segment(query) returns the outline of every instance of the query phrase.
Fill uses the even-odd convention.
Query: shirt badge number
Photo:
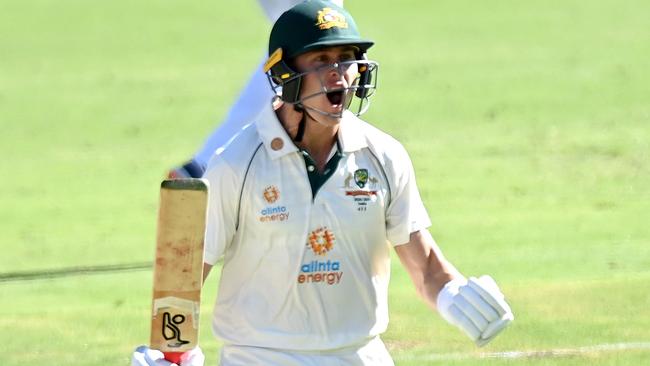
[[[376,201],[377,192],[376,188],[379,182],[377,178],[370,175],[368,169],[362,168],[352,173],[348,174],[344,181],[344,187],[346,196],[350,196],[353,197],[354,201],[357,205],[357,210],[362,212],[367,210],[368,203]]]

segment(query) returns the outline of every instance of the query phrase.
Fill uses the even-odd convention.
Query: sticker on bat
[[[165,312],[163,315],[163,324],[162,331],[164,339],[168,341],[175,340],[175,342],[166,344],[173,348],[178,348],[190,342],[182,339],[181,340],[182,333],[179,327],[186,319],[184,315],[180,314],[174,315],[173,318],[169,312]]]

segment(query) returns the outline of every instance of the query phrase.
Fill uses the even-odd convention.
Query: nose
[[[342,73],[341,69],[341,65],[338,63],[334,63],[332,64],[331,64],[328,70],[328,76],[340,76]]]
[[[328,85],[339,86],[346,86],[347,81],[345,78],[346,73],[341,64],[337,63],[332,63],[326,75],[326,80]]]

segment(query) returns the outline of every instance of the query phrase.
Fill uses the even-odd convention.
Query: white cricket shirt
[[[410,233],[428,227],[430,222],[418,192],[410,158],[399,142],[347,112],[342,120],[338,135],[342,156],[335,171],[312,198],[305,160],[283,128],[269,104],[250,126],[214,156],[204,177],[210,181],[209,209],[204,262],[214,264],[223,256],[223,266],[213,320],[213,332],[227,343],[299,351],[327,351],[361,344],[386,330],[388,320],[387,293],[390,274],[390,246],[408,243]]]

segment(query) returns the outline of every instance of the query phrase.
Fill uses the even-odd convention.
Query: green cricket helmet
[[[307,73],[299,73],[291,68],[291,60],[304,53],[328,47],[343,46],[347,45],[354,46],[356,50],[356,61],[359,65],[359,75],[354,84],[348,89],[353,89],[356,96],[360,99],[358,115],[366,111],[368,106],[367,100],[376,87],[376,75],[378,67],[377,62],[367,61],[366,52],[375,42],[361,37],[354,19],[345,9],[330,1],[322,0],[307,0],[295,6],[282,14],[275,23],[270,34],[269,45],[269,58],[264,66],[264,70],[267,74],[273,88],[277,93],[281,87],[281,96],[283,101],[301,106],[300,89],[302,77]]]
[[[281,15],[273,26],[269,41],[269,55],[273,54],[278,49],[282,49],[283,55],[290,59],[309,51],[325,47],[345,45],[354,45],[363,53],[375,43],[361,37],[355,22],[351,15],[343,8],[330,1],[316,0],[309,0],[298,4]]]

